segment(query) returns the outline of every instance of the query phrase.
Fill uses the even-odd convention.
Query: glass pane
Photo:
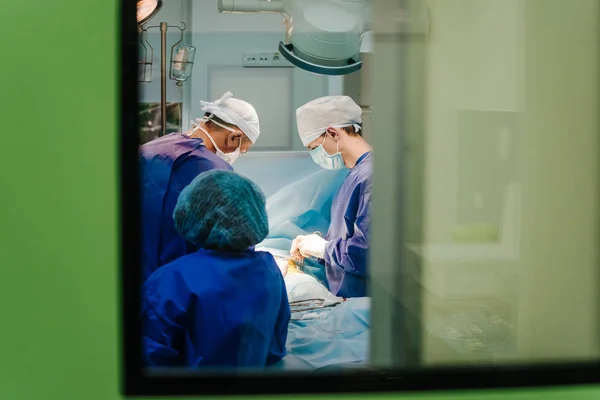
[[[600,354],[598,234],[600,136],[598,122],[598,64],[599,6],[598,1],[476,0],[429,0],[429,36],[408,35],[393,1],[375,4],[375,27],[382,27],[376,41],[374,140],[376,164],[371,269],[373,276],[373,362],[377,365],[467,365],[596,360]],[[420,1],[407,1],[414,13],[421,9]],[[398,138],[389,137],[385,132],[397,132]]]
[[[243,3],[170,0],[140,28],[139,97],[142,242],[142,351],[144,366],[193,368],[202,371],[316,371],[391,366],[396,368],[596,359],[600,353],[598,295],[599,140],[598,119],[598,2],[594,0],[413,0],[372,2],[372,9],[357,1],[311,0],[255,3],[262,13],[218,13],[214,3],[236,8]],[[347,95],[351,100],[343,106],[322,107],[308,118],[298,117],[297,110],[317,97]],[[290,252],[305,235],[311,237],[300,260],[291,259]],[[235,178],[210,178],[203,172],[236,170]],[[374,53],[365,53],[365,32],[373,30]],[[359,73],[326,76],[338,67],[347,71],[363,62]]]

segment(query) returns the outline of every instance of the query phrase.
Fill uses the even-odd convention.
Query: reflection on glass
[[[381,43],[376,56],[382,66],[375,79],[379,104],[388,114],[373,115],[376,156],[386,160],[385,170],[376,171],[375,186],[402,181],[402,206],[395,206],[392,196],[387,207],[380,203],[374,209],[376,223],[384,224],[395,211],[404,214],[398,233],[377,225],[373,237],[391,247],[401,239],[408,249],[405,254],[395,249],[397,261],[384,246],[372,259],[373,287],[386,294],[373,293],[373,346],[377,365],[469,365],[594,360],[600,356],[598,337],[599,295],[598,234],[598,166],[600,151],[597,114],[598,84],[598,50],[591,44],[598,41],[598,2],[591,1],[576,2],[513,0],[456,1],[428,0],[433,23],[428,41]],[[374,25],[393,29],[391,4],[386,13],[375,13],[381,20]],[[410,350],[397,344],[398,335],[411,338],[411,346],[418,346],[418,355],[407,357]],[[548,28],[564,18],[563,12],[581,21],[553,30]],[[383,133],[396,127],[405,135],[398,144]],[[405,175],[395,174],[394,156],[404,158]],[[391,103],[400,111],[393,115]]]

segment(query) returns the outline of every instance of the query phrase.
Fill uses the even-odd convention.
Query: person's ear
[[[334,128],[328,127],[330,128],[327,128],[326,132],[330,137],[336,141],[338,141],[340,138],[339,132]]]
[[[227,136],[226,143],[228,147],[233,147],[237,148],[240,144],[243,136],[241,132],[237,131],[233,132],[232,132]]]

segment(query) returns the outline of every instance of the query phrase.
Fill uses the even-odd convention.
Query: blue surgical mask
[[[345,168],[345,164],[343,160],[342,154],[338,151],[333,155],[329,155],[324,148],[323,144],[327,137],[326,135],[322,144],[312,150],[311,150],[310,154],[314,162],[318,165],[325,169],[331,170],[335,170]]]

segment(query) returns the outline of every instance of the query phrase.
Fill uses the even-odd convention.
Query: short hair
[[[204,118],[208,120],[207,122],[214,121],[217,123],[223,124],[226,126],[235,126],[234,124],[228,123],[224,121],[218,117],[211,113],[205,113],[204,116]],[[216,126],[219,128],[222,128],[218,126]]]
[[[362,123],[357,123],[354,125],[358,125],[361,129],[360,129],[357,131],[353,124],[342,128],[342,129],[350,135],[353,136],[357,135],[362,137]]]

